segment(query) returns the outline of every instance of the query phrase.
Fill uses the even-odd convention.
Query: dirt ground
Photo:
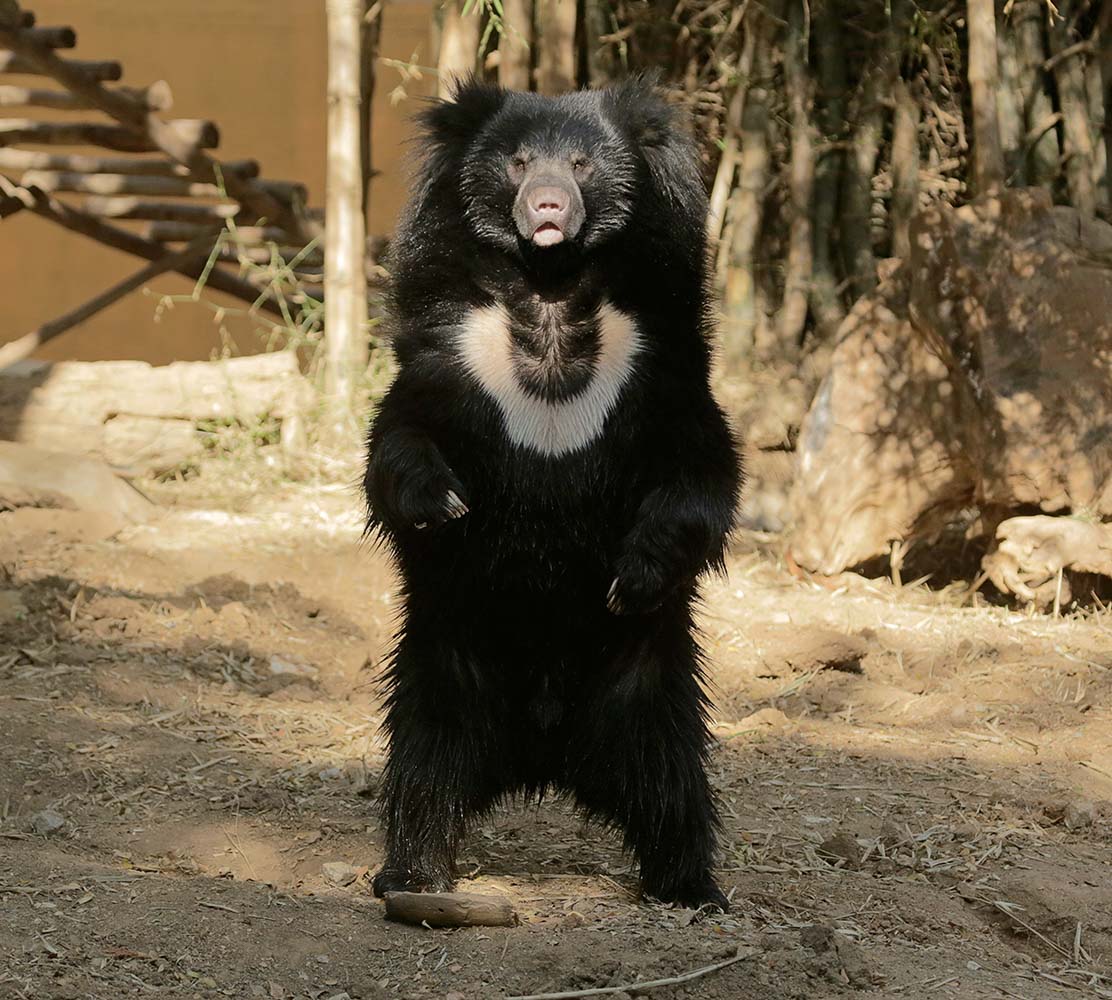
[[[374,795],[383,754],[374,679],[391,634],[395,587],[385,558],[361,542],[357,500],[348,487],[288,488],[232,510],[180,499],[149,524],[122,529],[95,516],[43,509],[0,513],[0,997],[487,998],[596,989],[595,995],[728,1000],[847,997],[956,998],[1112,997],[1112,618],[1100,608],[1056,619],[964,600],[960,593],[849,578],[834,588],[791,577],[768,545],[743,537],[734,548],[728,578],[710,583],[704,624],[717,706],[712,774],[725,814],[720,878],[734,905],[725,917],[638,903],[630,863],[609,833],[585,827],[563,803],[506,809],[472,833],[460,860],[477,874],[461,888],[509,894],[523,918],[518,928],[437,930],[387,923],[366,882],[382,855]],[[736,962],[684,982],[640,991],[631,984],[686,975],[734,958]]]

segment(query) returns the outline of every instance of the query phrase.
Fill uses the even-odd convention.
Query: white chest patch
[[[498,406],[506,433],[516,445],[553,457],[572,453],[584,447],[600,435],[607,419],[633,370],[635,358],[642,348],[642,338],[632,318],[605,302],[598,311],[599,349],[592,376],[586,386],[567,400],[546,401],[527,391],[520,383],[515,372],[509,317],[503,306],[497,305],[474,310],[461,329],[458,343],[463,363]]]

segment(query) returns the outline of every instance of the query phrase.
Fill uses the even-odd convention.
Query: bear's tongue
[[[532,238],[534,245],[545,247],[554,245],[563,241],[564,235],[561,229],[555,223],[549,222],[545,222],[534,231]]]

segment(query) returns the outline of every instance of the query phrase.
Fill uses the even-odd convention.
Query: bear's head
[[[453,100],[438,102],[422,116],[427,144],[423,191],[450,189],[472,237],[487,246],[541,264],[591,252],[623,238],[651,239],[654,234],[675,240],[686,227],[700,239],[705,215],[705,196],[694,145],[650,80],[635,78],[610,88],[551,97],[508,91],[471,80],[458,85]]]

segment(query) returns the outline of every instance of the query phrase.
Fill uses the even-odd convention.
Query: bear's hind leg
[[[712,878],[718,818],[705,770],[709,741],[696,645],[687,628],[658,620],[639,636],[635,625],[587,700],[574,744],[569,749],[571,790],[588,813],[611,823],[623,832],[626,845],[639,859],[642,889],[647,896],[695,908],[711,903],[726,912],[729,903]]]
[[[383,782],[382,801],[386,833],[386,857],[381,869],[371,883],[376,897],[391,891],[448,891],[454,886],[456,850],[470,818],[489,809],[505,790],[505,758],[493,744],[491,728],[466,710],[463,700],[442,689],[429,690],[428,678],[409,673],[403,660],[408,654],[404,640],[394,670],[394,687],[389,700],[386,724],[390,735],[390,749]]]

